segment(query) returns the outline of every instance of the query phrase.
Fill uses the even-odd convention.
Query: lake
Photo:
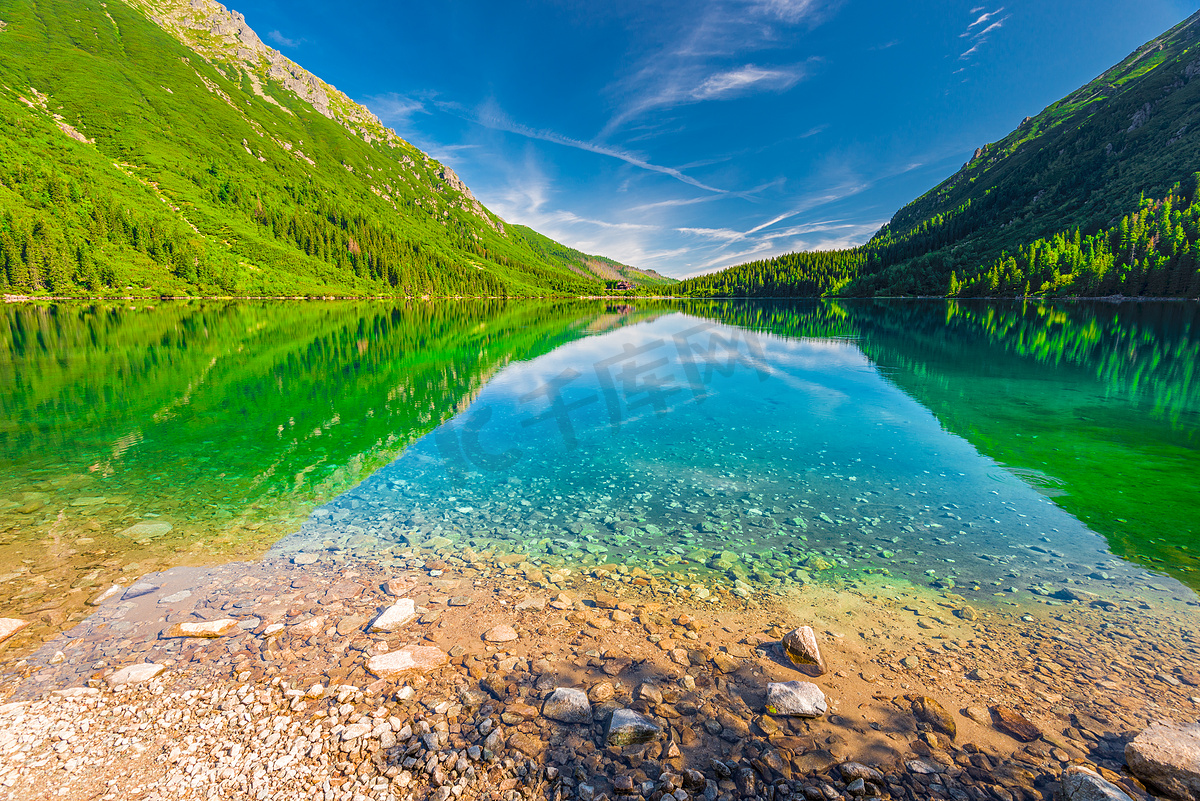
[[[856,301],[441,302],[437,303],[167,301],[5,306],[0,361],[0,580],[6,583],[0,616],[27,618],[35,624],[3,647],[20,654],[88,616],[86,601],[99,589],[176,565],[211,565],[262,557],[407,558],[416,552],[513,554],[538,575],[597,575],[631,585],[652,578],[681,600],[711,605],[821,585],[942,593],[978,607],[1053,604],[1076,597],[1136,598],[1150,586],[1189,604],[1200,581],[1196,534],[1200,511],[1200,309],[1195,303]]]

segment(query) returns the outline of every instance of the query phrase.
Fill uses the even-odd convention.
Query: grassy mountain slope
[[[388,130],[371,113],[260,42],[241,17],[208,0],[130,0],[131,4],[57,0],[2,0],[0,37],[0,290],[12,293],[101,294],[113,292],[268,294],[527,295],[595,293],[603,280],[557,248],[535,247],[477,202],[458,176]]]
[[[797,295],[954,294],[982,274],[983,293],[1021,293],[1027,281],[1031,291],[1065,294],[1141,294],[1158,287],[1164,295],[1171,280],[1151,281],[1145,273],[1158,268],[1184,272],[1174,280],[1179,295],[1200,291],[1194,279],[1196,248],[1200,233],[1178,216],[1197,198],[1195,173],[1200,167],[1200,11],[1080,89],[1023,122],[1003,140],[983,146],[958,172],[903,208],[864,246],[847,251],[791,254],[683,282],[676,290],[691,294]],[[1146,198],[1164,202],[1170,196],[1171,205],[1139,244],[1136,229],[1145,226]],[[1003,276],[1010,256],[1022,275]],[[1081,268],[1102,274],[1063,279]],[[1074,243],[1079,238],[1100,235],[1089,250],[1086,242]],[[985,277],[994,267],[998,281]]]

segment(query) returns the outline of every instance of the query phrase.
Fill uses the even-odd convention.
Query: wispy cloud
[[[807,77],[816,57],[800,64],[765,65],[747,62],[747,55],[777,48],[796,28],[817,26],[839,3],[829,0],[707,0],[698,4],[690,22],[664,45],[647,53],[632,72],[609,87],[609,92],[622,101],[597,138],[603,141],[630,122],[651,112],[694,103],[729,99],[757,92],[784,92]]]
[[[428,113],[424,103],[418,99],[397,93],[392,92],[366,98],[364,104],[384,122],[391,125],[401,125],[408,122],[415,113]]]
[[[711,186],[687,175],[678,169],[653,163],[638,155],[620,148],[572,138],[551,131],[536,129],[513,121],[505,114],[492,106],[473,116],[474,121],[486,127],[519,135],[613,158],[644,170],[666,175],[684,183],[713,193],[728,194],[727,190]]]
[[[804,68],[764,68],[749,64],[739,68],[712,74],[691,92],[692,99],[701,100],[723,99],[755,90],[786,91],[804,77]]]
[[[306,40],[302,39],[292,39],[285,36],[278,30],[273,30],[267,33],[267,38],[277,46],[289,48],[296,48]]]
[[[965,31],[960,34],[960,38],[969,38],[971,43],[970,47],[958,56],[959,60],[968,60],[987,42],[990,35],[1001,28],[1011,15],[998,16],[1006,9],[1000,7],[992,11],[980,12],[986,7],[977,7],[970,12],[979,15],[967,27]]]

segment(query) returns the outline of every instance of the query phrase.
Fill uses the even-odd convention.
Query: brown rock
[[[927,696],[914,696],[910,698],[913,716],[920,722],[926,723],[932,727],[934,731],[944,734],[953,740],[957,733],[956,723],[952,715],[934,699]]]
[[[1033,742],[1042,738],[1042,732],[1038,727],[1016,711],[1008,707],[997,705],[990,708],[993,725],[996,729],[1022,742]]]

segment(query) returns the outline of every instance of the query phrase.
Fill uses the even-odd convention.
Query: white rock
[[[399,675],[410,670],[428,671],[448,663],[448,655],[438,647],[410,645],[396,651],[371,657],[367,664],[367,670],[381,679]]]
[[[141,521],[121,531],[118,535],[131,538],[136,540],[141,539],[155,539],[164,536],[172,530],[173,526],[169,523],[162,521]]]
[[[1106,780],[1093,770],[1081,765],[1071,765],[1062,772],[1061,784],[1066,801],[1132,801],[1128,795],[1117,786]]]
[[[402,598],[386,609],[372,623],[371,630],[378,632],[392,632],[401,628],[416,618],[415,603],[412,598]]]
[[[216,638],[240,632],[239,621],[229,618],[212,621],[177,623],[162,634],[163,638]]]
[[[370,723],[360,723],[348,725],[342,730],[341,737],[343,741],[350,741],[371,733],[373,728]]]
[[[13,618],[0,618],[0,642],[4,641],[29,625],[27,621]]]
[[[108,677],[107,681],[112,686],[145,682],[150,680],[162,674],[166,669],[164,665],[149,663],[142,663],[128,666],[117,671]]]
[[[114,584],[91,599],[87,601],[87,605],[97,606],[119,594],[125,589],[121,584]]]
[[[319,556],[315,554],[305,553],[298,553],[292,559],[293,563],[299,566],[304,566],[313,564],[319,561]]]
[[[592,709],[586,693],[580,689],[561,687],[555,689],[543,705],[542,714],[546,717],[566,723],[590,723],[592,719]]]
[[[792,681],[768,684],[766,710],[773,715],[787,715],[807,717],[818,717],[824,714],[828,708],[824,694],[817,685],[809,682]]]

